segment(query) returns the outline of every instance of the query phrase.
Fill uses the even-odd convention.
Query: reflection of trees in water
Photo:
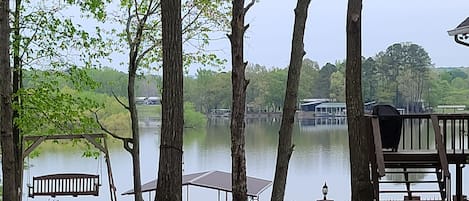
[[[402,134],[399,146],[399,149],[414,150],[420,150],[424,149],[431,150],[435,149],[435,141],[432,123],[429,119],[405,119],[403,122]]]
[[[148,116],[144,117],[141,117],[138,119],[139,123],[139,127],[160,127],[161,123],[161,119],[160,117],[152,116]]]
[[[436,175],[435,173],[429,173],[427,172],[435,171],[435,169],[423,168],[407,168],[407,171],[412,172],[412,173],[409,173],[408,180],[413,181],[420,181],[424,180],[425,177]],[[382,179],[383,179],[387,181],[405,181],[405,178],[404,173],[394,173],[390,174],[386,174]],[[386,170],[388,171],[392,171],[394,172],[403,171],[403,169],[402,168],[398,168],[392,169],[390,168]],[[423,172],[421,173],[413,173],[414,172]]]
[[[431,189],[439,189],[438,183],[435,181],[438,181],[434,168],[407,168],[408,174],[408,181],[434,181],[436,182],[416,183],[412,183],[410,188],[411,190],[422,189],[426,190]],[[387,173],[380,181],[406,181],[404,173]],[[384,183],[386,184],[381,184],[380,188],[388,190],[392,189],[395,190],[406,190],[406,183]],[[439,193],[427,193],[421,194],[415,193],[412,195],[417,195],[426,200],[439,197]],[[386,169],[387,171],[398,172],[404,170],[401,168]],[[414,173],[418,171],[420,173]]]
[[[318,117],[316,118],[308,118],[300,119],[299,122],[301,126],[310,126],[329,125],[344,125],[348,122],[347,121],[346,117]]]
[[[399,146],[399,149],[414,150],[435,150],[435,137],[432,122],[428,119],[405,119],[403,122],[403,132]],[[469,127],[469,121],[464,119],[458,119],[454,120],[439,121],[442,128],[442,134],[445,136],[446,146],[449,149],[454,149],[458,150],[465,149],[469,149],[469,140],[467,134]]]
[[[309,130],[314,131],[320,129],[328,129],[326,130],[335,129],[346,128],[347,121],[346,117],[319,117],[317,118],[310,118],[300,119],[299,122],[300,128],[305,131]]]
[[[264,117],[260,118],[246,118],[245,121],[246,124],[260,124],[258,123],[265,124],[276,124],[280,122],[281,120],[281,118],[277,117]],[[209,126],[224,125],[228,124],[229,126],[230,121],[230,117],[211,117],[213,118],[209,118],[208,121]]]
[[[316,127],[306,130],[303,129],[300,123],[296,123],[293,132],[293,142],[295,146],[293,157],[296,163],[306,169],[312,164],[323,166],[332,165],[332,160],[338,160],[342,162],[338,166],[345,166],[342,168],[348,168],[348,141],[347,128],[345,124],[337,127],[328,127],[325,129]],[[266,157],[276,153],[278,140],[278,134],[280,126],[280,121],[272,120],[263,120],[259,119],[246,124],[246,147],[247,155],[259,157],[259,160],[267,160]],[[192,138],[190,144],[186,140],[184,145],[196,145],[201,146],[197,149],[204,153],[219,152],[229,152],[230,144],[230,131],[229,129],[230,123],[229,119],[225,120],[219,119],[215,121],[209,121],[206,131],[206,136],[200,139]]]

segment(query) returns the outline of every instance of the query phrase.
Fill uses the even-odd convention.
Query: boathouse
[[[342,116],[346,116],[346,104],[344,103],[324,103],[317,105],[315,108],[315,116],[323,117],[324,116],[334,116],[338,117]]]
[[[333,100],[329,99],[319,99],[315,98],[317,99],[302,99],[300,102],[300,107],[302,111],[315,111],[316,106],[317,106],[323,103],[331,102]]]

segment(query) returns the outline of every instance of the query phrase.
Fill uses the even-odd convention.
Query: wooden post
[[[463,181],[462,178],[462,165],[460,164],[456,164],[456,199],[453,198],[453,200],[458,201],[463,201],[462,192]],[[446,193],[450,193],[452,192],[448,192]]]
[[[408,197],[410,196],[404,196],[404,201],[405,201],[420,200],[420,196],[414,196]]]

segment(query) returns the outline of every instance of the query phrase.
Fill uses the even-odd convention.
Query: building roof
[[[464,105],[438,105],[437,108],[444,109],[458,109],[460,108],[463,109],[467,107]]]
[[[344,103],[321,103],[323,104],[319,104],[319,105],[315,107],[318,108],[345,108],[346,106],[346,104]]]
[[[311,102],[302,103],[301,106],[314,105],[318,105],[325,102],[321,101],[313,101]]]
[[[218,190],[220,190],[228,192],[232,192],[231,177],[231,173],[224,172],[220,171],[206,171],[208,172],[192,173],[194,174],[183,175],[182,181],[182,185],[191,185]],[[247,177],[247,195],[249,196],[256,197],[270,186],[272,182],[267,180],[251,177]],[[142,192],[156,191],[157,180],[153,180],[149,182],[142,185]],[[127,195],[134,194],[133,189],[123,192],[122,195]]]
[[[469,17],[467,18],[460,24],[454,29],[453,30],[449,30],[448,33],[451,37],[452,36],[460,34],[469,34]]]

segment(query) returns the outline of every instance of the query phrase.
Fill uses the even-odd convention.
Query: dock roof
[[[228,192],[232,191],[231,177],[231,173],[224,172],[220,171],[207,171],[205,172],[196,173],[184,175],[183,174],[182,183],[183,186],[187,185],[191,185],[223,191]],[[253,197],[258,197],[260,193],[267,189],[272,183],[271,181],[258,178],[251,177],[247,177],[247,195]],[[153,180],[149,182],[142,185],[142,192],[156,191],[157,180]],[[126,195],[134,194],[134,190],[132,189],[121,194]]]

